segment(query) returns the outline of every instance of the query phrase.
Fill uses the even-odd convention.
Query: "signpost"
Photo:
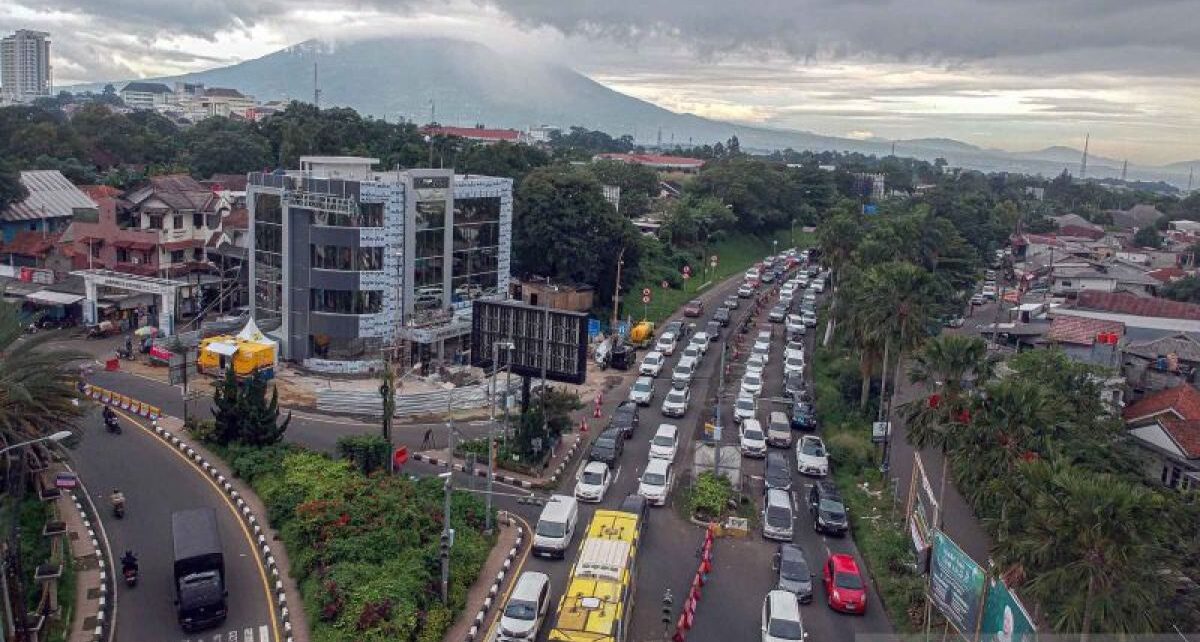
[[[983,596],[985,575],[983,569],[977,564],[949,538],[939,531],[933,533],[933,542],[930,566],[930,597],[932,602],[955,629],[968,640],[974,640],[980,621],[981,604]]]
[[[684,265],[682,269],[682,277],[684,280],[684,291],[687,292],[687,281],[690,280],[692,272],[690,265]]]
[[[642,289],[642,301],[644,305],[644,309],[643,320],[648,319],[648,305],[652,299],[652,293],[651,289],[647,287]]]

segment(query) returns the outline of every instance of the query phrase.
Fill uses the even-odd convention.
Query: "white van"
[[[539,556],[563,558],[572,541],[578,518],[578,503],[574,497],[563,495],[552,495],[547,501],[537,522],[533,539],[533,554]]]
[[[504,642],[535,639],[546,617],[550,604],[551,593],[550,580],[546,574],[527,570],[518,577],[500,618],[497,642]]]

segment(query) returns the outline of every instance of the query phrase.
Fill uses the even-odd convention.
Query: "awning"
[[[40,290],[26,296],[26,301],[39,304],[50,305],[68,305],[76,303],[85,298],[81,295],[44,290]]]
[[[214,342],[207,345],[206,349],[220,355],[229,356],[235,355],[239,347],[235,344]]]
[[[112,243],[113,247],[144,251],[148,251],[155,248],[156,244],[152,242],[135,241],[125,240],[117,240]]]

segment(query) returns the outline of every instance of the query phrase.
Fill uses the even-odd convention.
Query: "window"
[[[362,227],[383,227],[384,213],[384,207],[382,203],[359,203],[359,210],[360,218],[359,225]]]
[[[129,262],[129,253],[127,249],[123,248],[117,248],[116,253],[116,262]]]
[[[373,247],[355,249],[351,248],[332,245],[315,245],[310,245],[310,264],[312,268],[317,269],[352,271],[377,271],[383,269],[383,248]]]
[[[413,184],[415,189],[448,189],[450,185],[449,182],[449,177],[443,176],[436,176],[432,177],[419,177],[413,179]]]
[[[369,358],[376,358],[382,348],[382,339],[375,337],[351,338],[333,337],[322,334],[309,335],[309,352],[313,357],[323,359],[346,360]]]
[[[204,252],[203,248],[193,248],[193,260],[199,262],[203,261],[204,256]]]
[[[185,259],[183,250],[176,250],[171,252],[170,257],[170,263],[182,263]]]
[[[149,215],[147,218],[147,227],[150,229],[163,229],[163,217],[160,215]]]
[[[319,312],[343,314],[375,314],[382,311],[382,292],[375,290],[352,291],[348,290],[312,289],[310,293],[310,309],[314,312]]]
[[[182,215],[175,215],[173,218],[173,229],[183,229],[184,225],[183,220],[184,220]]]
[[[377,271],[383,269],[383,248],[377,247],[369,247],[365,248],[360,248],[358,252],[359,256],[358,269],[362,271]]]
[[[416,203],[416,229],[419,230],[444,228],[446,210],[445,201],[420,201]]]
[[[192,224],[194,228],[199,228],[204,227],[205,223],[205,218],[203,214],[197,213],[193,214]]]
[[[101,241],[90,241],[89,244],[91,257],[96,258],[100,257],[101,248],[103,244]]]

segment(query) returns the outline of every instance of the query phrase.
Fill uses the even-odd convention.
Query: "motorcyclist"
[[[117,416],[110,406],[105,406],[102,412],[103,418],[106,424],[110,424],[116,421]]]
[[[114,489],[110,495],[110,501],[113,509],[119,511],[124,509],[125,503],[125,497],[119,489]]]
[[[121,559],[122,569],[125,570],[132,570],[135,574],[138,570],[138,559],[131,550],[126,550]]]

